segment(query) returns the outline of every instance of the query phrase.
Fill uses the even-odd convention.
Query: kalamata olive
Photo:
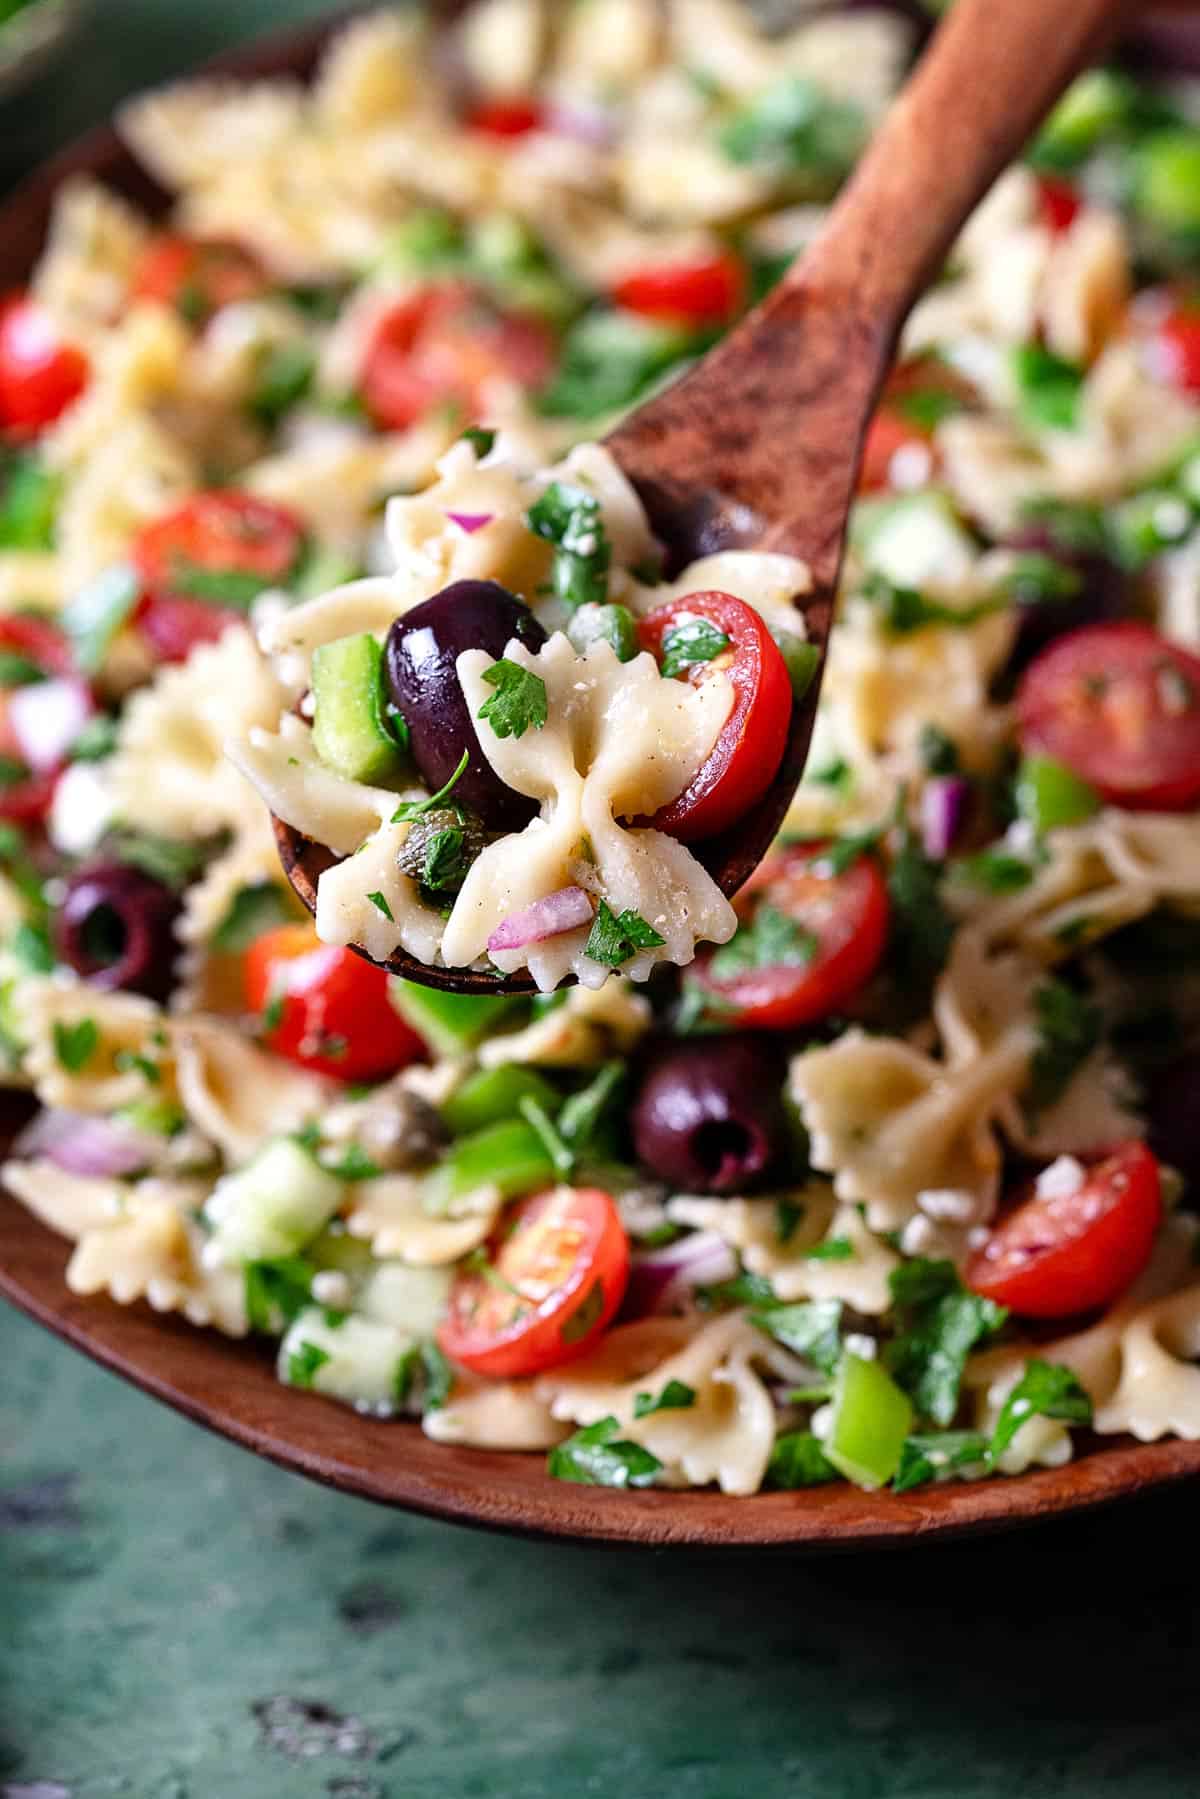
[[[1053,638],[1086,625],[1128,616],[1133,598],[1129,576],[1101,554],[1069,550],[1058,544],[1049,528],[1035,522],[1007,541],[1007,546],[1018,553],[1052,561],[1069,576],[1079,577],[1077,590],[1060,596],[1041,597],[1034,582],[1025,594],[1018,582],[1014,595],[1019,611],[1018,632],[1008,669],[1018,674]]]
[[[1193,1209],[1200,1206],[1200,1052],[1193,1052],[1152,1077],[1149,1086],[1148,1140],[1155,1154],[1183,1176],[1188,1190],[1185,1200]]]
[[[406,613],[391,626],[385,649],[386,677],[391,698],[409,725],[413,757],[425,783],[435,792],[451,778],[467,749],[470,763],[454,789],[454,798],[478,814],[486,828],[495,831],[519,831],[538,811],[537,803],[503,784],[483,754],[456,672],[457,657],[467,649],[480,649],[499,659],[513,637],[534,653],[546,642],[546,634],[526,604],[494,581],[459,581]]]
[[[1200,74],[1200,20],[1194,14],[1151,7],[1144,9],[1146,16],[1130,21],[1130,33],[1125,46],[1128,60],[1140,68],[1181,76]]]
[[[54,920],[55,944],[59,958],[92,985],[108,990],[123,989],[162,1001],[169,994],[178,946],[173,929],[178,910],[178,898],[169,888],[138,869],[116,862],[102,861],[81,868],[69,879],[66,896]]]
[[[775,1047],[753,1037],[708,1037],[674,1045],[651,1061],[631,1115],[638,1161],[680,1191],[727,1194],[744,1192],[768,1177],[785,1148],[788,1137],[782,1100],[783,1064]]]

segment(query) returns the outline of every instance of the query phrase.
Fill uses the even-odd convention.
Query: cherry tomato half
[[[516,140],[541,128],[543,121],[543,110],[534,100],[519,98],[497,99],[479,102],[468,111],[466,123],[469,130],[496,138]]]
[[[41,669],[55,686],[55,700],[64,701],[68,718],[86,719],[93,712],[90,688],[74,672],[74,658],[68,641],[54,625],[44,620],[18,615],[0,616],[0,651],[27,660]],[[52,766],[30,767],[11,706],[16,693],[37,693],[39,689],[33,686],[26,688],[0,689],[0,755],[16,777],[0,787],[0,820],[26,824],[45,819],[66,757],[55,759],[51,749]],[[18,771],[22,765],[27,770],[23,778]],[[36,729],[30,721],[30,734]]]
[[[664,264],[639,270],[620,280],[613,290],[613,298],[620,307],[648,318],[695,327],[716,326],[730,322],[742,308],[746,297],[747,281],[744,266],[732,252],[722,250],[691,260]]]
[[[1042,752],[1063,762],[1111,803],[1133,809],[1184,810],[1200,800],[1200,658],[1136,621],[1085,627],[1055,640],[1028,668],[1017,694],[1017,715],[1023,748]]]
[[[890,374],[878,408],[872,420],[865,439],[859,485],[863,493],[921,485],[934,473],[939,463],[933,436],[938,422],[947,412],[976,406],[979,398],[970,383],[948,364],[934,356],[919,356],[897,364]],[[906,452],[904,464],[897,459]]]
[[[219,240],[203,240],[174,235],[161,235],[150,242],[137,265],[132,282],[132,298],[156,301],[174,308],[191,324],[199,328],[225,305],[261,297],[270,287],[269,277],[256,257],[236,243]]]
[[[1079,1191],[1054,1198],[1028,1197],[1001,1222],[967,1266],[966,1285],[1025,1317],[1065,1318],[1106,1305],[1126,1290],[1147,1263],[1162,1214],[1159,1164],[1143,1143],[1131,1142],[1118,1147],[1090,1169]]]
[[[1193,295],[1172,293],[1164,289],[1155,289],[1140,294],[1133,310],[1135,328],[1142,335],[1144,361],[1152,376],[1186,395],[1200,396],[1200,299]]]
[[[841,874],[830,873],[821,845],[797,845],[777,850],[763,862],[734,902],[741,922],[752,922],[760,906],[769,906],[799,927],[801,936],[796,958],[722,975],[719,949],[702,952],[688,978],[721,1002],[721,1021],[731,1029],[790,1030],[813,1022],[845,1006],[875,973],[886,948],[890,907],[883,875],[875,857],[864,853]]]
[[[197,643],[214,641],[230,623],[241,617],[258,590],[285,583],[294,572],[305,548],[305,527],[290,511],[233,489],[196,494],[177,509],[143,528],[134,543],[131,556],[146,591],[137,615],[138,628],[165,661],[183,660]]]
[[[389,1004],[387,973],[346,948],[323,944],[309,923],[282,926],[258,938],[245,953],[243,975],[247,1006],[264,1021],[263,1043],[274,1052],[313,1071],[349,1082],[383,1079],[426,1055],[424,1044]]]
[[[362,377],[362,395],[376,426],[386,430],[405,430],[439,404],[454,401],[469,419],[478,421],[487,406],[490,391],[499,380],[529,388],[540,387],[549,377],[555,360],[551,333],[535,319],[502,313],[464,282],[443,282],[432,285],[390,309],[377,324],[366,351]]]
[[[89,364],[84,352],[63,340],[53,320],[39,304],[19,293],[0,303],[0,429],[22,438],[33,436],[54,422],[83,392],[89,379]]]
[[[1082,210],[1083,204],[1079,191],[1073,183],[1060,177],[1042,175],[1037,178],[1038,210],[1041,222],[1057,236],[1069,230]]]
[[[761,616],[737,597],[715,590],[690,594],[653,610],[639,622],[639,642],[661,662],[671,647],[670,634],[690,621],[707,620],[728,640],[728,647],[710,661],[689,663],[678,675],[698,686],[718,671],[728,677],[734,689],[734,704],[710,754],[684,791],[652,818],[652,827],[687,843],[718,834],[736,823],[765,794],[779,769],[785,751],[793,701],[791,683],[783,657]]]
[[[502,1379],[526,1376],[569,1361],[586,1352],[610,1323],[624,1296],[630,1265],[628,1241],[614,1202],[606,1192],[560,1187],[521,1202],[507,1213],[487,1251],[489,1267],[459,1273],[451,1290],[446,1317],[438,1330],[438,1342],[448,1358],[479,1374]]]

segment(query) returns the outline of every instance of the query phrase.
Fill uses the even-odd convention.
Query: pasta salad
[[[377,1415],[415,1418],[436,1441],[543,1453],[553,1478],[619,1487],[803,1488],[840,1480],[898,1491],[1066,1462],[1085,1434],[1200,1437],[1200,1289],[1195,1218],[1200,1078],[1200,87],[1100,69],[1084,75],[976,214],[911,320],[868,441],[812,754],[780,842],[731,902],[705,874],[701,849],[768,785],[814,659],[796,606],[807,572],[789,557],[735,553],[667,572],[637,497],[597,441],[610,421],[700,355],[800,253],[903,75],[913,41],[898,12],[814,8],[774,35],[732,0],[476,0],[447,46],[417,6],[371,13],[334,35],[313,83],[190,81],[131,103],[120,129],[174,203],[160,221],[86,180],[65,186],[29,290],[0,302],[0,1040],[5,1080],[37,1104],[2,1170],[7,1190],[70,1243],[69,1288],[273,1345],[282,1382]],[[450,994],[392,978],[378,965],[399,948],[427,963],[531,973],[540,993]],[[333,852],[313,923],[278,868],[271,811]]]

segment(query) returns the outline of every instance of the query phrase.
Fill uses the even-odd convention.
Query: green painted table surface
[[[6,1312],[0,1315],[0,1799],[585,1799],[1099,1799],[1108,1794],[1177,1799],[1200,1792],[1195,1491],[1154,1498],[1124,1512],[972,1547],[828,1561],[709,1560],[545,1546],[484,1537],[380,1511],[309,1486],[199,1432]],[[95,23],[72,62],[0,114],[0,185],[105,111],[122,94],[250,32],[320,8],[290,0],[95,0]]]

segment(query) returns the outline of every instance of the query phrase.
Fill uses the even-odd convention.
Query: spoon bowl
[[[764,857],[784,820],[808,756],[849,517],[857,486],[865,436],[906,317],[978,201],[1067,85],[1120,22],[1122,0],[1075,0],[1069,9],[1047,7],[1044,0],[957,0],[812,244],[770,295],[688,374],[624,418],[605,444],[638,492],[672,570],[724,549],[789,553],[806,563],[811,584],[795,601],[821,658],[816,677],[793,712],[783,762],[770,788],[733,831],[694,846],[697,857],[727,896],[734,894]],[[472,994],[535,991],[528,976],[429,966],[400,951],[384,964],[392,973],[428,986]],[[284,872],[304,906],[315,912],[317,881],[334,857],[277,818],[274,822]]]

